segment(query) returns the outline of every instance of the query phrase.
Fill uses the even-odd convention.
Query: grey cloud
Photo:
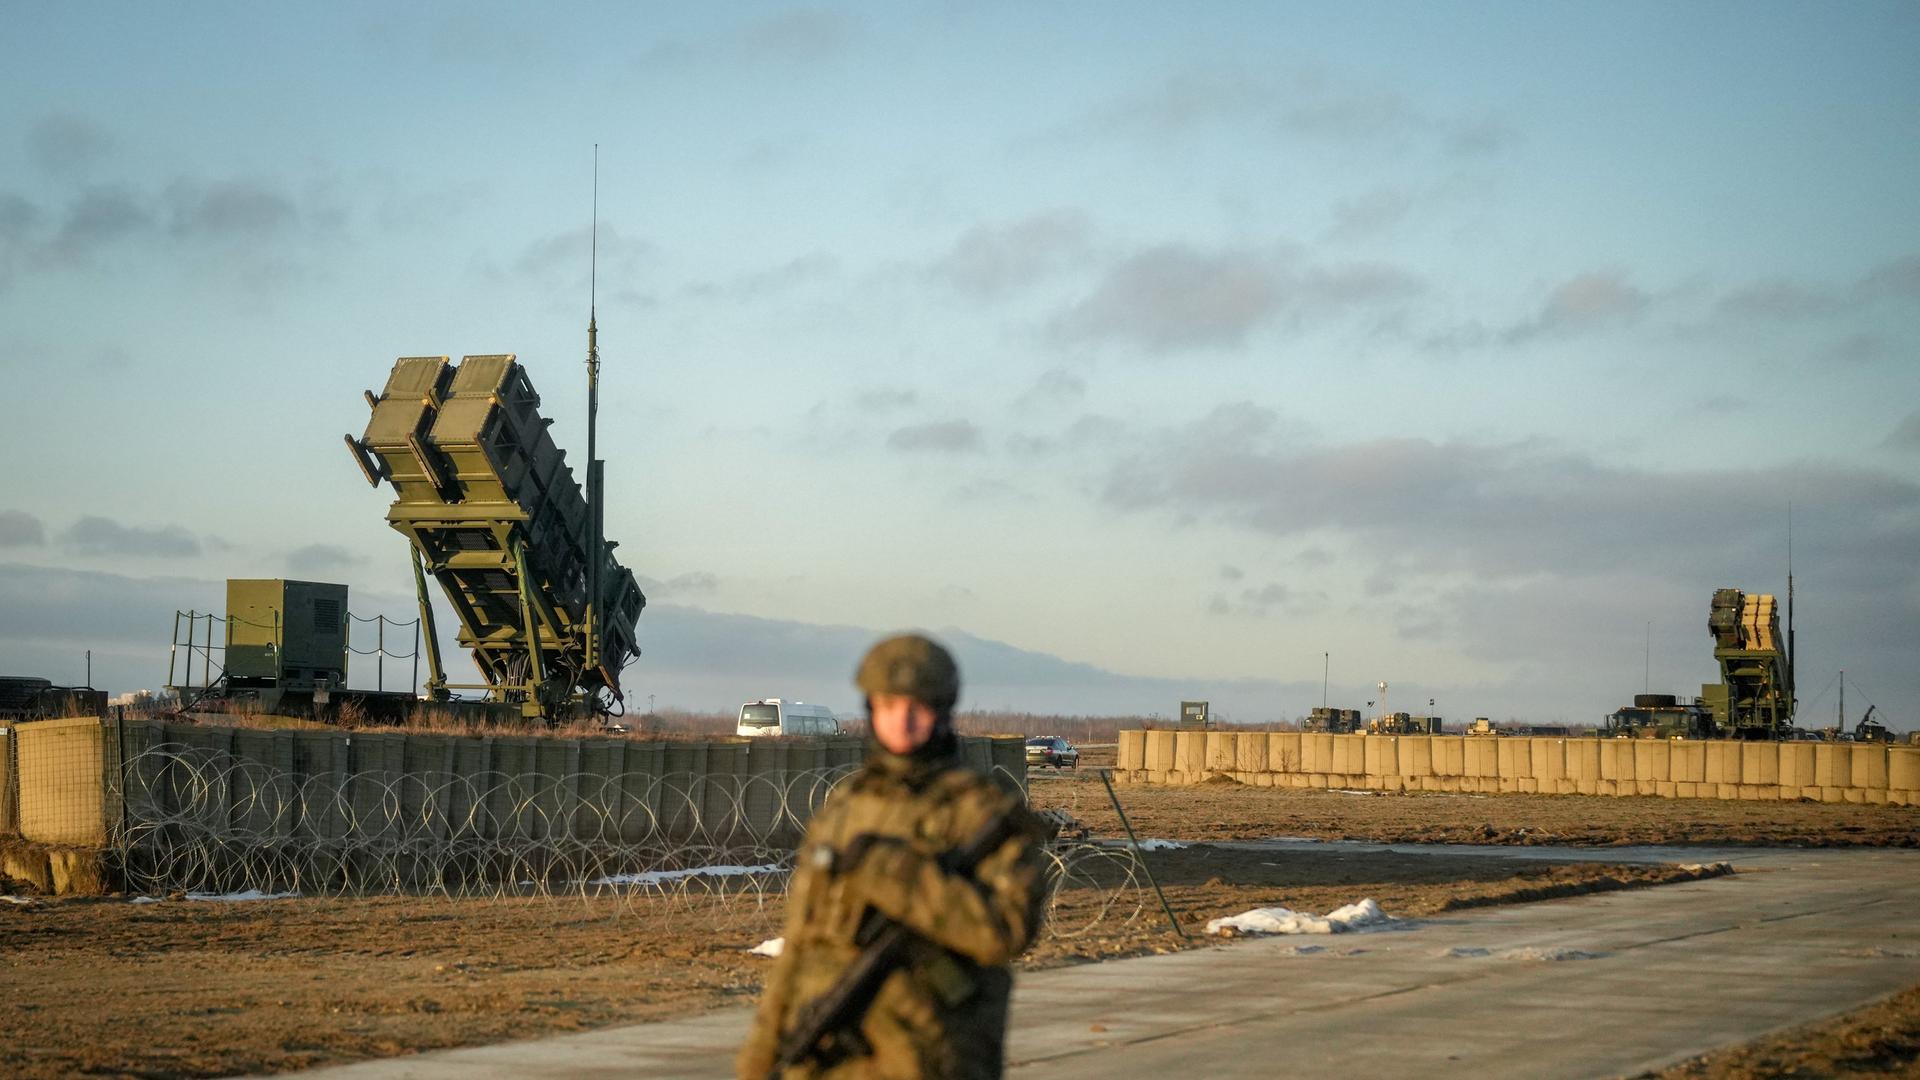
[[[1446,136],[1446,147],[1455,154],[1462,156],[1484,156],[1498,153],[1522,141],[1522,135],[1514,128],[1494,117],[1454,121],[1449,127]]]
[[[680,594],[689,593],[711,593],[717,590],[719,583],[717,576],[709,572],[695,571],[677,575],[666,583],[669,591]]]
[[[1226,593],[1215,593],[1210,597],[1207,609],[1213,615],[1264,617],[1277,612],[1293,615],[1307,614],[1325,607],[1327,595],[1321,591],[1303,592],[1280,582],[1271,582],[1259,587],[1246,587],[1230,598]]]
[[[299,213],[293,200],[283,193],[258,182],[221,180],[207,182],[182,179],[170,185],[165,194],[168,211],[168,230],[174,237],[247,240],[267,239],[284,232],[298,223]]]
[[[1518,344],[1542,337],[1581,332],[1618,324],[1635,318],[1648,307],[1652,298],[1615,271],[1582,273],[1554,287],[1535,318],[1504,331],[1501,339],[1509,344]]]
[[[154,216],[140,198],[126,188],[94,188],[85,191],[70,204],[47,249],[48,255],[57,261],[82,261],[91,257],[98,248],[146,231],[154,226]]]
[[[1728,320],[1765,319],[1787,321],[1819,319],[1845,313],[1884,300],[1920,300],[1920,255],[1909,255],[1876,265],[1846,285],[1836,285],[1805,281],[1778,275],[1755,280],[1729,290],[1715,302],[1715,315]]]
[[[1053,331],[1067,341],[1129,340],[1153,352],[1196,347],[1229,347],[1242,345],[1250,332],[1280,309],[1284,296],[1279,274],[1268,257],[1248,251],[1204,253],[1182,245],[1166,245],[1138,253],[1112,269],[1095,291],[1055,319]]]
[[[299,575],[321,576],[346,571],[364,562],[362,557],[339,545],[318,543],[304,546],[289,552],[286,559],[289,572]]]
[[[1123,137],[1161,141],[1213,127],[1236,127],[1288,137],[1350,142],[1429,136],[1447,153],[1486,155],[1516,142],[1516,133],[1493,117],[1449,117],[1425,110],[1399,92],[1312,67],[1300,66],[1256,77],[1236,70],[1190,70],[1173,74],[1142,91],[1107,102],[1050,134],[1049,138]]]
[[[1112,462],[1103,502],[1114,511],[1153,512],[1177,530],[1197,521],[1284,540],[1339,536],[1343,562],[1364,571],[1356,608],[1407,635],[1428,634],[1544,688],[1579,667],[1578,655],[1637,655],[1629,630],[1657,617],[1698,635],[1695,683],[1713,678],[1710,649],[1697,625],[1714,587],[1779,592],[1784,584],[1783,503],[1792,498],[1802,643],[1818,643],[1824,663],[1855,669],[1849,654],[1907,695],[1920,694],[1920,675],[1910,664],[1911,628],[1920,624],[1920,482],[1868,469],[1804,463],[1758,468],[1660,470],[1610,463],[1536,442],[1469,444],[1385,438],[1342,446],[1288,447],[1275,432],[1214,439],[1187,424],[1144,436]],[[1610,689],[1583,672],[1568,682],[1598,715],[1640,683],[1621,678]],[[1904,454],[1920,451],[1920,413],[1901,421],[1888,447]],[[1222,593],[1228,611],[1255,598]],[[1599,647],[1583,629],[1621,641]]]
[[[40,210],[34,203],[15,193],[0,191],[0,246],[0,250],[22,243],[42,218]]]
[[[1846,336],[1833,344],[1826,351],[1826,356],[1835,361],[1848,364],[1862,364],[1884,358],[1892,352],[1892,347],[1887,339],[1877,334],[1859,333]]]
[[[28,150],[38,165],[49,173],[65,175],[81,171],[107,157],[114,145],[112,137],[104,130],[86,118],[71,113],[56,113],[37,122],[27,137]]]
[[[595,241],[590,227],[583,226],[544,236],[528,243],[509,265],[510,272],[553,289],[570,288],[577,284],[583,292],[592,269],[591,260]],[[638,278],[638,262],[652,251],[648,242],[630,239],[614,224],[600,223],[597,243],[601,275],[612,280],[630,280]]]
[[[650,600],[681,599],[693,596],[711,595],[718,590],[720,582],[716,575],[703,571],[692,571],[677,575],[664,581],[644,576],[636,578]],[[654,609],[649,607],[650,614]]]
[[[800,256],[770,268],[745,274],[725,283],[703,282],[690,285],[687,290],[690,294],[705,297],[724,297],[737,300],[750,300],[836,276],[841,268],[838,258],[823,252],[815,252]]]
[[[62,540],[67,547],[83,555],[182,558],[201,554],[201,544],[193,534],[178,526],[170,525],[151,528],[125,525],[102,516],[88,515],[79,519],[63,533]]]
[[[1295,555],[1295,561],[1306,567],[1319,567],[1330,565],[1335,559],[1334,554],[1323,547],[1316,545],[1302,550]]]
[[[0,293],[5,291],[39,224],[42,216],[38,207],[22,196],[8,192],[0,192]]]
[[[1902,420],[1881,444],[1883,447],[1913,453],[1920,453],[1920,411],[1915,411]]]
[[[1401,188],[1380,188],[1336,203],[1332,209],[1333,223],[1328,233],[1330,238],[1341,240],[1354,239],[1374,235],[1387,230],[1405,220],[1415,204],[1413,193]]]
[[[887,447],[898,451],[952,453],[978,451],[982,445],[982,435],[977,426],[964,418],[905,426],[897,429],[890,434],[887,440]]]
[[[904,388],[874,388],[855,394],[854,403],[857,408],[869,411],[891,411],[909,407],[918,403],[920,397],[915,390]]]
[[[0,547],[36,546],[44,543],[46,536],[44,525],[37,517],[24,511],[14,510],[0,510]]]
[[[1064,431],[1063,438],[1068,445],[1086,447],[1113,446],[1124,445],[1133,435],[1133,426],[1119,419],[1099,414],[1084,414],[1073,421]]]
[[[1093,230],[1085,214],[1072,210],[1052,210],[1005,223],[977,225],[963,233],[949,251],[929,265],[929,275],[965,294],[982,299],[996,298],[1023,289],[1066,267],[1088,257]]]
[[[1834,313],[1840,306],[1839,299],[1826,290],[1783,278],[1773,278],[1751,284],[1727,293],[1715,305],[1720,315],[1736,318],[1759,318],[1796,319]]]
[[[1920,255],[1909,255],[1886,263],[1875,268],[1865,275],[1856,286],[1856,291],[1862,295],[1871,298],[1920,299]]]
[[[776,64],[791,68],[818,66],[842,56],[858,36],[859,24],[843,12],[802,7],[765,16],[722,33],[702,37],[664,39],[640,51],[635,66],[644,71],[697,65],[719,60],[755,65]]]
[[[1285,311],[1320,313],[1365,305],[1397,302],[1421,290],[1419,279],[1395,268],[1371,264],[1325,267],[1300,267],[1284,253],[1255,249],[1199,250],[1184,244],[1167,244],[1139,251],[1113,266],[1090,294],[1057,315],[1048,328],[1055,339],[1070,343],[1121,341],[1155,354],[1188,349],[1230,349],[1244,345],[1251,332]]]
[[[1745,398],[1737,395],[1722,393],[1697,400],[1690,411],[1724,415],[1733,415],[1748,411],[1751,407],[1751,402]]]
[[[743,28],[739,36],[740,45],[755,58],[790,63],[811,64],[831,59],[843,52],[853,39],[856,27],[852,20],[843,13],[824,9],[800,9],[778,13],[759,20]]]
[[[1113,463],[1103,497],[1108,506],[1200,516],[1276,536],[1303,536],[1316,529],[1340,530],[1375,558],[1394,558],[1412,570],[1464,570],[1488,577],[1588,573],[1645,562],[1706,573],[1741,555],[1770,554],[1779,539],[1767,529],[1696,529],[1687,522],[1747,520],[1792,493],[1807,515],[1851,523],[1833,542],[1847,549],[1847,557],[1908,577],[1902,587],[1920,589],[1920,486],[1873,472],[1800,466],[1758,470],[1662,472],[1606,464],[1533,442],[1479,445],[1402,438],[1309,449],[1287,448],[1272,437],[1223,427],[1198,435],[1191,427],[1169,431]]]
[[[1223,564],[1218,571],[1220,578],[1225,581],[1236,582],[1243,579],[1245,575],[1241,568],[1228,564]]]
[[[1052,368],[1042,373],[1033,385],[1015,403],[1022,406],[1056,407],[1080,400],[1088,392],[1085,379],[1062,368]]]

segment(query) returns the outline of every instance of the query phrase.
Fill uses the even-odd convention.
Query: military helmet
[[[894,695],[910,697],[937,710],[950,710],[957,701],[959,693],[959,673],[951,654],[937,643],[919,634],[901,634],[884,639],[870,649],[858,668],[854,682],[866,695]]]

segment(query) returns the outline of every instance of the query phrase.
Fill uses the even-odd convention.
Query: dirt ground
[[[1286,836],[1390,842],[1612,846],[1646,844],[1920,847],[1920,807],[1635,797],[1418,792],[1386,793],[1252,787],[1224,780],[1187,787],[1122,784],[1115,788],[1139,836],[1203,840],[1259,839]],[[1031,786],[1034,805],[1064,808],[1103,835],[1118,835],[1121,826],[1102,785],[1090,769],[1035,773]]]
[[[133,904],[122,898],[0,902],[0,1075],[189,1077],[280,1070],[658,1019],[753,999],[768,962],[745,951],[777,930],[779,900],[736,895],[725,902],[657,899],[484,901],[408,898]],[[1361,795],[1210,784],[1195,788],[1120,787],[1119,795],[1140,836],[1194,841],[1299,836],[1383,841],[1913,845],[1920,812],[1905,808],[1557,796]],[[1691,877],[1677,868],[1329,851],[1250,852],[1198,844],[1150,855],[1153,872],[1189,934],[1211,918],[1271,904],[1320,913],[1367,896],[1400,917]],[[1920,989],[1841,1021],[1690,1064],[1672,1077],[1911,1075]],[[1023,964],[1040,968],[1214,943],[1174,937],[1145,883],[1118,890],[1114,861],[1078,858],[1047,937]],[[1104,837],[1122,832],[1099,779],[1084,772],[1035,778],[1033,803],[1065,811]]]
[[[777,931],[777,908],[737,896],[723,907],[710,902],[458,901],[436,899],[292,900],[222,903],[65,899],[0,905],[0,1076],[47,1077],[79,1074],[181,1077],[281,1070],[663,1018],[752,999],[769,962],[746,951]],[[1199,846],[1152,854],[1152,868],[1197,948],[1214,944],[1199,933],[1206,919],[1277,904],[1318,913],[1369,896],[1397,916],[1418,916],[1470,905],[1656,883],[1686,874],[1663,867],[1570,866],[1487,858],[1445,859],[1323,853],[1278,856]],[[1044,967],[1180,948],[1148,889],[1111,890],[1113,875],[1096,859],[1055,910],[1055,928],[1023,964]]]
[[[1691,1060],[1653,1075],[1662,1080],[1751,1080],[1755,1078],[1813,1078],[1920,1077],[1920,987],[1915,987],[1839,1018]]]

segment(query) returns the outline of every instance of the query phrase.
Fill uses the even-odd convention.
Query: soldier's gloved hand
[[[850,868],[848,880],[868,904],[891,918],[898,918],[907,907],[917,878],[929,860],[905,841],[896,837],[863,834],[849,845],[844,855]]]

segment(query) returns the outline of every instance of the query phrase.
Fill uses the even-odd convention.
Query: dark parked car
[[[1080,751],[1064,738],[1049,736],[1030,737],[1026,743],[1026,761],[1029,766],[1050,766],[1056,768],[1077,768],[1080,756]]]

